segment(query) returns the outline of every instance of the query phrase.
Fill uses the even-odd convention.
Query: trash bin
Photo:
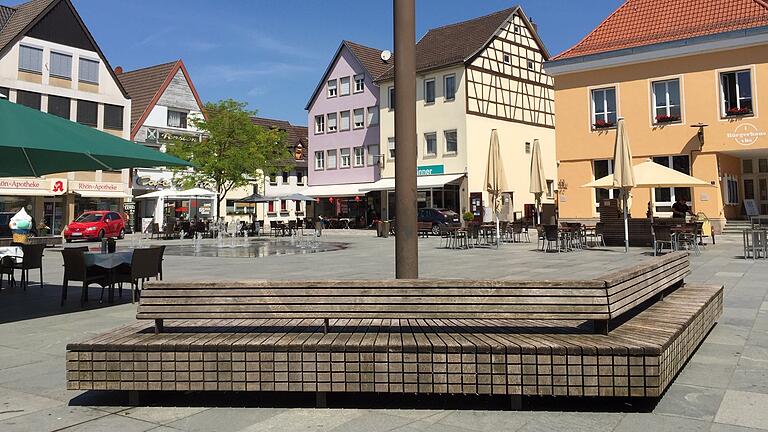
[[[390,225],[391,225],[390,221],[382,221],[382,232],[381,237],[386,238],[390,237],[389,236],[390,230]]]

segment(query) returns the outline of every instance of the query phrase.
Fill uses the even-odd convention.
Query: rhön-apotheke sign
[[[439,175],[444,174],[444,165],[429,165],[425,166],[417,166],[417,176],[422,176]]]

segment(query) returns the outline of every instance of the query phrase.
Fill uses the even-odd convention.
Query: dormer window
[[[43,49],[24,45],[20,45],[19,50],[19,71],[41,74],[42,72],[42,63]]]

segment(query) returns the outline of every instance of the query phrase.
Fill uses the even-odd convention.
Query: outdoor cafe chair
[[[604,226],[602,222],[598,222],[595,226],[594,230],[592,231],[593,245],[605,247],[606,246],[604,236]]]
[[[143,282],[148,279],[159,275],[159,271],[161,264],[163,251],[158,247],[134,249],[130,265],[122,265],[118,267],[113,278],[114,283],[131,283],[131,296],[132,302],[138,301],[140,294],[140,288],[143,287]]]
[[[85,254],[89,248],[85,247],[79,247],[77,248],[65,248],[61,250],[64,263],[64,271],[62,289],[62,293],[60,305],[63,306],[67,297],[68,285],[70,281],[75,281],[82,282],[82,289],[80,302],[81,306],[88,298],[88,286],[95,283],[100,285],[102,289],[110,283],[107,271],[98,267],[92,266],[90,267],[85,264]]]
[[[695,224],[683,224],[681,231],[675,234],[675,241],[678,250],[682,249],[689,250],[693,250],[697,256],[701,254],[699,244],[699,236],[697,230],[697,225]]]
[[[553,250],[552,245],[556,246],[554,249],[559,253],[568,249],[566,243],[569,239],[559,230],[557,225],[544,225],[544,231],[546,243],[546,251],[549,252]]]
[[[764,258],[768,257],[768,230],[764,229],[745,229],[743,232],[743,244],[744,258],[746,259],[750,258],[755,259]]]
[[[14,269],[15,261],[13,257],[9,256],[5,256],[0,259],[0,289],[2,289],[4,279],[7,274],[9,286],[13,286],[15,281],[14,274]]]
[[[663,251],[664,245],[668,245],[670,251],[674,251],[676,248],[675,241],[675,237],[673,234],[669,225],[662,225],[654,224],[652,227],[654,253],[654,257]]]
[[[295,233],[297,233],[297,222],[294,220],[289,220],[288,223],[287,228],[288,236],[292,236]]]
[[[451,242],[452,232],[451,234],[452,229],[447,226],[448,225],[443,224],[438,225],[439,229],[439,234],[440,240],[439,247],[443,247],[448,248]],[[443,246],[443,241],[445,241],[445,246]]]
[[[40,286],[43,287],[43,267],[42,260],[45,248],[45,244],[22,244],[23,258],[20,262],[14,262],[13,268],[16,269],[21,270],[21,284],[25,291],[29,281],[29,270],[39,269],[40,273]]]
[[[537,250],[545,251],[546,234],[546,231],[542,225],[540,225],[536,227],[537,233]]]

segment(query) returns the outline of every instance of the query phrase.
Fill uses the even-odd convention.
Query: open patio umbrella
[[[533,145],[530,173],[530,181],[529,192],[535,195],[536,216],[537,222],[540,223],[541,213],[541,199],[542,195],[545,191],[546,183],[546,178],[544,172],[540,146],[538,139],[535,139]]]
[[[614,160],[613,187],[620,189],[623,202],[623,213],[625,236],[625,253],[629,251],[628,206],[628,198],[631,190],[636,184],[632,162],[632,157],[630,145],[625,126],[625,120],[619,117],[617,125],[617,132],[614,153]]]
[[[37,177],[47,174],[76,171],[115,170],[130,168],[165,166],[192,166],[190,163],[175,157],[123,139],[81,124],[10,102],[0,98],[0,150],[3,156],[0,160],[0,177],[23,176],[32,176]]]
[[[498,133],[496,129],[492,129],[491,134],[486,174],[485,178],[486,190],[489,194],[489,197],[492,201],[496,225],[497,247],[498,247],[500,240],[499,212],[501,211],[502,203],[501,193],[506,189],[504,170],[500,152]]]
[[[636,188],[654,188],[677,187],[716,187],[710,183],[648,160],[633,166]],[[612,174],[583,185],[585,187],[599,189],[610,189],[615,187],[613,183],[614,178]]]

